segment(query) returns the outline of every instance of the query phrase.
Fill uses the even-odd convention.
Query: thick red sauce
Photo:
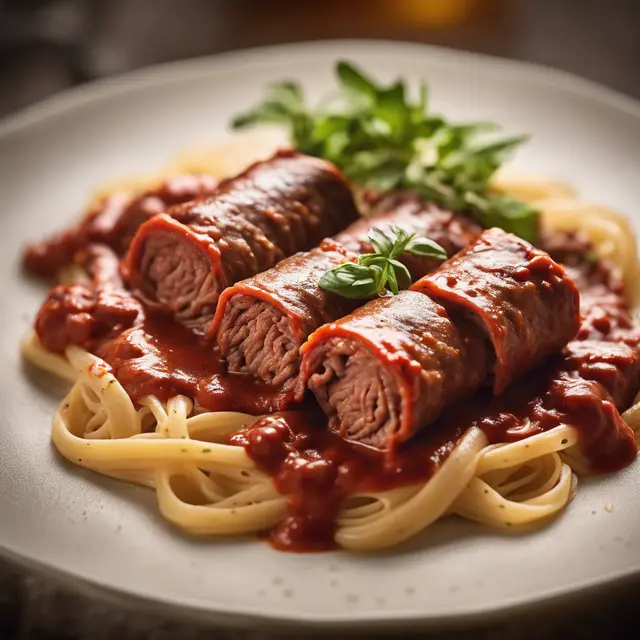
[[[244,447],[257,465],[273,477],[278,491],[288,499],[289,516],[266,535],[275,548],[291,551],[314,551],[334,548],[333,536],[336,516],[345,497],[356,492],[381,491],[426,480],[450,453],[462,432],[459,427],[425,429],[418,440],[403,450],[386,455],[362,445],[347,442],[328,430],[326,416],[316,408],[308,411],[291,411],[264,417],[248,429],[231,437],[229,443]]]
[[[449,454],[460,437],[471,425],[483,429],[491,443],[516,441],[566,423],[578,428],[581,449],[594,471],[612,471],[632,463],[637,451],[634,435],[619,414],[628,407],[640,385],[639,334],[633,324],[618,281],[606,266],[588,262],[582,251],[564,257],[581,293],[582,324],[576,338],[564,352],[531,372],[498,398],[486,389],[444,413],[437,422],[421,430],[415,439],[387,454],[346,442],[327,430],[325,416],[309,397],[299,410],[265,417],[229,441],[244,448],[257,465],[273,477],[276,487],[289,503],[289,516],[267,535],[276,548],[298,551],[332,548],[336,516],[345,495],[360,491],[379,491],[428,479]],[[99,286],[85,285],[54,289],[43,306],[35,326],[46,347],[61,352],[69,342],[81,344],[104,358],[135,402],[150,393],[164,399],[180,393],[191,397],[202,407],[211,410],[237,410],[259,415],[278,410],[278,392],[246,376],[227,374],[212,345],[162,314],[147,310],[109,277],[95,278]]]
[[[240,411],[256,415],[274,412],[278,407],[278,390],[267,386],[246,375],[227,373],[224,365],[211,345],[169,317],[157,312],[147,312],[140,324],[129,329],[102,344],[96,349],[96,353],[110,364],[115,375],[134,401],[153,394],[163,400],[179,394],[191,397],[199,405],[211,411]]]
[[[80,222],[44,241],[34,243],[26,247],[24,254],[24,266],[31,273],[46,278],[54,276],[59,269],[72,262],[77,252],[85,248],[88,243],[102,243],[111,247],[118,255],[124,252],[137,228],[147,219],[156,214],[165,211],[169,206],[189,201],[200,196],[212,194],[218,183],[212,176],[184,174],[171,177],[154,188],[131,197],[123,192],[119,192],[103,199],[87,211]]]

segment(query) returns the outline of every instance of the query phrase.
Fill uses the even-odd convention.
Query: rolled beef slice
[[[224,291],[220,299],[210,335],[215,338],[221,354],[226,360],[230,371],[248,373],[271,385],[282,386],[281,408],[301,400],[305,387],[299,379],[300,347],[309,335],[323,324],[337,320],[365,302],[349,300],[322,290],[317,283],[324,272],[349,260],[355,261],[357,254],[373,251],[367,236],[371,227],[385,229],[393,225],[399,226],[409,233],[437,238],[451,251],[456,252],[463,243],[472,241],[482,231],[475,223],[464,217],[412,199],[389,201],[390,211],[378,210],[373,216],[356,221],[331,241],[325,241],[319,249],[285,259],[274,268],[238,283]],[[405,255],[404,259],[414,278],[418,278],[435,269],[441,263],[434,259]],[[457,229],[464,229],[464,233],[456,231],[449,238],[448,231],[455,225]]]
[[[148,304],[157,304],[172,312],[177,320],[201,333],[206,333],[215,311],[218,298],[223,289],[273,266],[287,255],[314,247],[327,235],[336,233],[358,217],[350,189],[334,166],[324,161],[292,152],[281,152],[269,160],[254,164],[237,178],[223,182],[213,196],[169,209],[166,215],[153,218],[140,228],[131,245],[125,269],[129,283],[138,290]]]
[[[213,317],[221,291],[235,282],[269,268],[283,257],[282,253],[257,227],[241,217],[207,210],[207,204],[190,204],[179,209],[171,209],[169,214],[159,214],[144,224],[134,238],[125,267],[127,279],[149,306],[166,309],[180,322],[200,333],[205,333]],[[204,210],[202,217],[197,216],[201,206]]]
[[[436,419],[444,408],[476,390],[493,376],[493,390],[499,394],[511,380],[546,355],[563,347],[576,333],[579,317],[577,290],[562,268],[547,256],[516,237],[496,229],[490,229],[465,251],[444,263],[436,272],[414,284],[409,292],[370,302],[350,315],[315,331],[301,349],[303,355],[301,374],[330,418],[330,427],[344,437],[384,449],[407,440],[420,428]],[[444,283],[447,294],[459,287],[465,290],[464,303],[430,286],[430,278],[436,283]]]
[[[442,307],[423,294],[411,291],[402,291],[396,296],[376,299],[336,322],[320,327],[303,346],[302,376],[329,417],[329,427],[346,439],[385,449],[395,443],[409,439],[422,424],[434,420],[446,405],[478,388],[489,373],[492,357],[490,345],[479,328],[463,316],[453,317]]]
[[[411,288],[426,294],[450,310],[454,309],[467,312],[482,326],[491,340],[496,354],[493,387],[496,394],[502,393],[514,378],[527,371],[542,358],[561,349],[576,335],[580,322],[578,289],[563,267],[557,263],[547,254],[514,235],[494,227],[484,232],[477,242],[455,256],[435,272],[414,283]]]

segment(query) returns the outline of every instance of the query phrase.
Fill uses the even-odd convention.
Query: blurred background
[[[423,42],[535,62],[568,70],[640,98],[640,0],[324,0],[315,2],[294,0],[0,0],[0,115],[4,115],[61,90],[80,83],[156,63],[248,47],[296,41],[351,37],[396,39]]]
[[[67,88],[100,78],[157,63],[237,49],[278,43],[334,38],[384,38],[428,43],[533,62],[570,71],[640,99],[640,0],[294,0],[0,0],[0,117]],[[0,638],[139,638],[161,640],[167,638],[196,639],[212,637],[210,630],[144,614],[134,614],[65,590],[58,585],[0,562]],[[640,585],[635,584],[564,605],[551,617],[515,618],[488,629],[438,638],[591,638],[638,637],[637,599]],[[219,640],[235,636],[215,633]],[[267,637],[260,634],[241,637]]]

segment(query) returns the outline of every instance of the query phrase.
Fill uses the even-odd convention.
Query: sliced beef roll
[[[403,291],[397,295],[376,299],[336,322],[320,327],[303,346],[302,377],[316,396],[322,408],[330,417],[329,427],[347,439],[384,449],[393,443],[408,440],[423,423],[434,420],[446,405],[478,388],[490,371],[492,352],[482,330],[466,318],[450,316],[444,308],[419,292]]]
[[[354,261],[358,253],[373,252],[367,236],[371,227],[385,229],[393,225],[399,226],[409,233],[439,238],[451,251],[457,251],[462,243],[478,236],[482,230],[466,218],[423,203],[414,198],[403,197],[401,201],[388,199],[389,210],[379,209],[373,216],[360,219],[336,236],[334,241],[325,241],[320,249],[287,258],[272,269],[232,286],[222,293],[210,336],[215,337],[221,354],[226,360],[230,371],[248,373],[272,385],[282,386],[281,409],[293,402],[301,400],[305,387],[299,378],[300,346],[312,332],[323,324],[337,320],[365,302],[348,300],[322,290],[317,283],[324,272],[349,260]],[[402,257],[415,279],[436,269],[439,260],[407,255]],[[466,230],[464,234],[447,235],[454,224]]]
[[[192,203],[170,210],[170,214],[159,214],[144,224],[134,238],[124,269],[128,280],[149,306],[165,308],[179,321],[201,334],[205,334],[214,315],[220,292],[237,281],[269,268],[283,258],[283,254],[265,235],[260,229],[241,217],[212,210],[205,203]]]
[[[579,292],[574,282],[563,268],[547,254],[521,239],[495,227],[484,232],[477,242],[455,256],[435,272],[414,283],[411,288],[423,292],[449,309],[463,310],[472,315],[490,337],[496,354],[493,386],[495,394],[500,394],[514,378],[529,370],[535,363],[551,353],[558,351],[577,334],[579,326]]]
[[[516,237],[492,228],[483,233],[476,243],[441,266],[436,272],[414,284],[411,291],[372,301],[348,316],[315,331],[301,349],[303,355],[301,374],[330,418],[330,428],[348,439],[385,449],[407,440],[421,427],[436,419],[444,408],[476,390],[493,376],[495,393],[503,391],[507,383],[552,351],[561,349],[576,333],[579,317],[577,290],[562,268],[547,256]],[[442,295],[443,286],[447,294],[463,289],[462,303],[454,295]]]
[[[253,165],[238,177],[222,183],[214,195],[169,209],[166,215],[153,218],[140,228],[131,245],[126,264],[127,278],[149,304],[157,304],[171,311],[179,321],[201,333],[206,332],[213,317],[220,292],[234,283],[266,270],[288,255],[317,245],[325,236],[334,234],[355,220],[358,216],[350,189],[334,166],[324,161],[291,152],[279,152],[272,159]]]

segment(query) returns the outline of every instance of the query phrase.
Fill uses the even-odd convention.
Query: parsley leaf
[[[336,98],[324,101],[316,108],[308,107],[299,83],[287,81],[269,87],[262,103],[231,121],[235,129],[266,123],[287,126],[292,143],[300,152],[324,158],[337,164],[348,179],[364,187],[382,191],[397,189],[412,189],[426,199],[457,212],[469,213],[485,226],[498,226],[533,242],[538,234],[538,211],[525,203],[489,192],[489,183],[494,173],[527,138],[523,136],[504,136],[495,124],[485,122],[454,124],[429,110],[427,86],[422,84],[418,101],[411,101],[403,81],[398,80],[387,86],[380,85],[350,63],[341,60],[335,68],[340,92]]]

